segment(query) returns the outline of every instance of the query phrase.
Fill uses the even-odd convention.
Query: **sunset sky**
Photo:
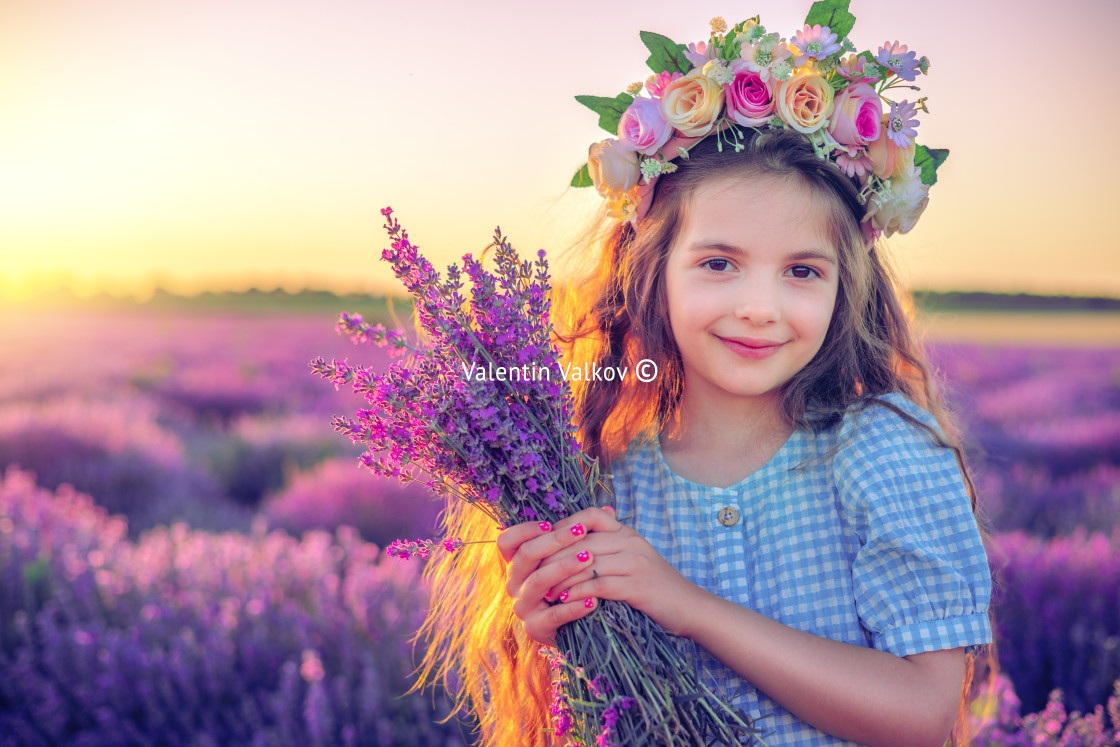
[[[497,224],[523,252],[566,247],[598,199],[592,191],[565,189],[591,143],[605,137],[594,114],[574,101],[575,94],[613,95],[649,74],[638,30],[657,31],[683,43],[707,38],[709,18],[722,15],[730,24],[759,13],[768,29],[790,36],[801,24],[810,3],[711,1],[639,3],[423,0],[5,0],[0,15],[0,297],[23,297],[46,285],[66,284],[78,291],[145,294],[158,284],[176,291],[274,286],[376,291],[393,286],[378,258],[384,242],[379,208],[391,204],[422,249],[440,266],[484,245]],[[919,142],[952,150],[919,227],[893,243],[904,278],[915,287],[1120,295],[1120,243],[1115,236],[1120,155],[1113,132],[1120,117],[1114,48],[1120,5],[1116,0],[915,2],[852,0],[853,40],[862,50],[898,39],[932,60],[931,73],[918,81],[931,106],[919,129]]]

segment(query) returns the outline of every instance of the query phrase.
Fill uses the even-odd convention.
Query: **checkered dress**
[[[703,486],[676,475],[668,468],[656,439],[636,442],[611,469],[618,519],[638,531],[687,579],[711,592],[789,626],[838,641],[880,649],[900,656],[964,646],[970,648],[992,641],[987,611],[992,585],[985,553],[953,453],[887,408],[874,405],[818,435],[799,427],[767,464],[728,489]],[[760,724],[770,730],[769,747],[849,744],[802,722],[691,641],[681,639],[711,688],[752,716],[768,715]],[[935,418],[904,396],[894,392],[883,398],[935,428]],[[842,445],[832,459],[796,471],[799,463],[831,450],[838,442]]]

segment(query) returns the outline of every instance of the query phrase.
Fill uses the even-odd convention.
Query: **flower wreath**
[[[828,160],[857,183],[865,209],[865,231],[870,237],[910,231],[927,205],[929,187],[936,182],[936,172],[949,152],[915,144],[918,111],[927,112],[925,97],[897,102],[887,98],[887,92],[897,88],[920,90],[909,83],[929,70],[929,61],[897,42],[883,44],[876,53],[858,52],[847,36],[856,22],[845,0],[823,0],[812,5],[803,28],[787,40],[767,31],[757,16],[729,28],[722,18],[712,19],[710,40],[682,46],[659,34],[642,31],[640,37],[651,53],[646,62],[655,74],[613,98],[578,95],[575,99],[600,115],[599,125],[617,136],[591,145],[588,161],[570,182],[575,187],[594,186],[606,200],[611,218],[637,224],[647,213],[657,177],[677,170],[673,160],[687,157],[690,147],[714,134],[719,148],[744,149],[742,128],[788,128],[806,135],[820,158]]]

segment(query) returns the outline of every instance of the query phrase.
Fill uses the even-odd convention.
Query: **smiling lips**
[[[742,357],[754,359],[769,357],[782,347],[786,343],[762,339],[739,337],[728,338],[720,337],[718,338],[733,352]]]

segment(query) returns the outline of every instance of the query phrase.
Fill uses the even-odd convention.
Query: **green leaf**
[[[921,180],[923,184],[932,185],[936,183],[937,178],[936,173],[938,168],[948,159],[949,149],[930,149],[922,145],[917,145],[915,152],[914,164],[921,170]]]
[[[811,26],[819,24],[823,27],[828,27],[831,32],[842,38],[849,35],[857,18],[848,11],[849,0],[819,0],[810,7],[805,23]]]
[[[654,73],[669,72],[679,72],[685,75],[693,66],[683,54],[688,49],[685,45],[674,42],[667,37],[653,32],[641,31],[640,38],[651,53],[647,60],[647,64]]]
[[[622,93],[613,98],[585,95],[579,95],[575,97],[578,102],[600,115],[599,125],[613,135],[617,135],[619,121],[634,99],[627,93]]]
[[[588,187],[593,186],[593,181],[589,175],[588,164],[584,164],[575,174],[571,182],[571,187]]]

